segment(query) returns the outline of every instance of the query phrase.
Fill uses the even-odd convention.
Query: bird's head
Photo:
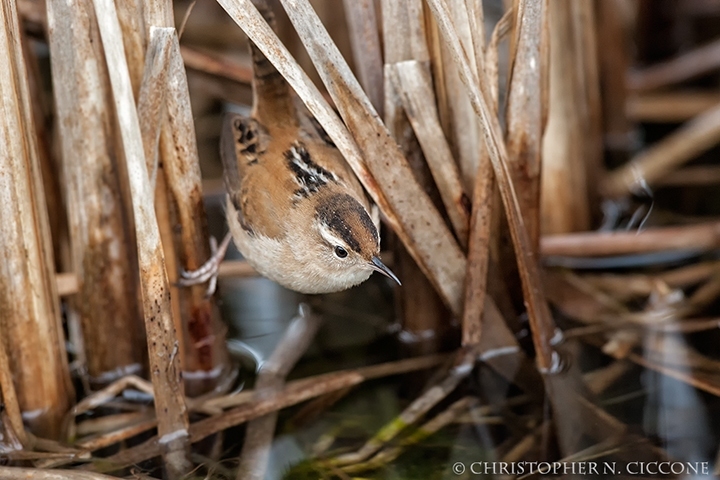
[[[367,279],[373,271],[377,271],[400,284],[399,280],[389,268],[383,264],[379,257],[380,245],[378,231],[367,210],[357,199],[346,193],[333,193],[320,199],[316,205],[312,228],[315,234],[321,263],[329,276],[346,285],[345,289],[358,284]]]

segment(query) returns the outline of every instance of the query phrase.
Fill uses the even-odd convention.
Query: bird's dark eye
[[[336,246],[334,250],[335,254],[338,258],[346,258],[348,254],[348,252],[341,246]]]

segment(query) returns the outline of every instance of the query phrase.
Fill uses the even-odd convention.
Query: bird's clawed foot
[[[209,281],[208,288],[206,294],[208,297],[214,294],[217,286],[217,279],[220,264],[225,255],[232,237],[228,232],[218,248],[217,241],[214,237],[210,237],[211,253],[211,257],[200,267],[193,271],[181,270],[178,285],[187,287],[197,285]]]

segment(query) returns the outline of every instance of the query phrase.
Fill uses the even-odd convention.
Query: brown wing
[[[326,169],[335,173],[345,185],[349,187],[356,198],[367,208],[369,208],[369,203],[364,190],[354,173],[330,137],[315,117],[310,114],[304,106],[298,106],[298,116],[303,139],[310,156],[321,166]]]
[[[227,191],[231,201],[237,212],[240,224],[248,232],[252,234],[256,233],[275,238],[280,235],[279,221],[272,195],[275,184],[265,164],[265,158],[271,139],[265,128],[253,119],[234,114],[228,114],[224,120],[221,136],[221,155],[224,168],[224,178]],[[260,184],[267,188],[252,188]]]

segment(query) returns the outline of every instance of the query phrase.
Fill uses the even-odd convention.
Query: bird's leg
[[[201,267],[196,270],[192,271],[181,270],[178,285],[183,286],[191,286],[200,284],[209,281],[207,296],[212,295],[216,289],[219,266],[225,255],[232,237],[229,231],[218,248],[216,238],[210,237],[212,255]]]

